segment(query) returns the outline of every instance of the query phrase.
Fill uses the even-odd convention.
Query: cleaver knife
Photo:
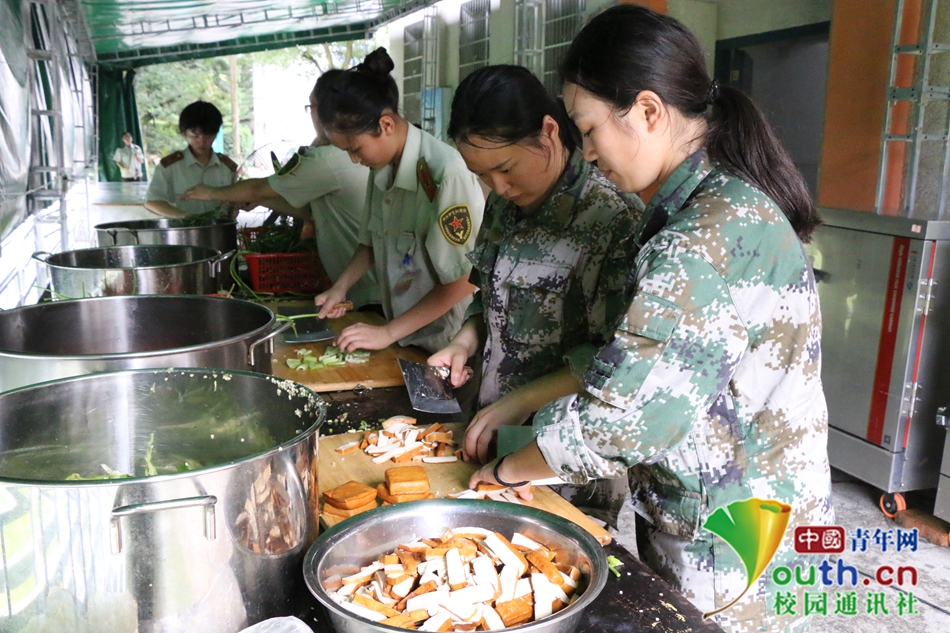
[[[406,360],[399,358],[399,364],[408,392],[412,408],[416,410],[429,413],[448,414],[461,412],[460,406],[453,394],[453,389],[449,379],[450,371],[447,367],[435,367]]]

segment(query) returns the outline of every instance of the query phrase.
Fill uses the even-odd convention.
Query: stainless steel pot
[[[278,323],[273,313],[262,305],[240,300],[214,297],[141,295],[137,296],[106,297],[44,303],[0,312],[0,391],[49,380],[90,373],[126,369],[176,367],[213,367],[270,373],[274,337],[289,327],[291,322]]]
[[[232,633],[265,618],[300,613],[306,591],[300,571],[306,550],[318,531],[317,496],[318,431],[326,416],[323,400],[299,384],[258,374],[205,369],[108,372],[53,382],[0,394],[0,532],[4,539],[0,554],[0,631],[108,631],[112,633]],[[106,480],[67,480],[74,472],[85,477],[103,474],[102,464],[132,477]],[[158,476],[144,477],[149,461],[158,469]]]
[[[571,633],[577,629],[584,609],[598,596],[605,586],[608,572],[606,554],[595,538],[580,526],[548,512],[522,505],[480,500],[439,499],[396,504],[367,511],[345,521],[327,531],[311,547],[304,562],[304,576],[310,592],[327,608],[336,633],[391,633],[400,629],[365,620],[338,605],[330,596],[326,587],[338,587],[342,577],[353,574],[385,553],[391,553],[396,546],[423,537],[437,538],[449,528],[480,527],[499,532],[509,538],[516,530],[558,552],[558,561],[572,564],[582,571],[582,581],[578,586],[579,598],[567,608],[539,621],[517,626],[515,630],[525,633]]]
[[[157,219],[108,223],[95,225],[99,246],[161,244],[193,245],[214,248],[222,253],[237,249],[237,222],[233,220],[211,220],[195,225],[193,221],[178,219]]]
[[[223,254],[214,249],[198,246],[166,245],[149,245],[145,246],[121,246],[75,250],[54,254],[39,252],[33,254],[33,258],[47,264],[50,273],[53,298],[81,298],[122,295],[173,294],[211,294],[218,289],[223,264],[234,252]]]

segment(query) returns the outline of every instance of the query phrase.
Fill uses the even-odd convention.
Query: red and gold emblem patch
[[[466,204],[452,206],[446,209],[440,214],[439,223],[443,235],[448,242],[457,246],[464,246],[467,242],[472,232],[472,220],[469,209]]]

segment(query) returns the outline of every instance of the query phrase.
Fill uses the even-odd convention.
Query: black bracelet
[[[507,455],[498,459],[493,469],[493,476],[497,482],[501,485],[513,488],[521,487],[530,483],[530,480],[527,480],[515,483],[509,483],[502,480],[499,475],[499,469],[502,463],[507,456]]]

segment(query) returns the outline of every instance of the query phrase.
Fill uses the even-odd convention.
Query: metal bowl
[[[332,584],[343,576],[354,573],[383,554],[391,552],[398,545],[420,537],[437,537],[449,528],[476,527],[491,529],[509,537],[517,531],[558,551],[558,559],[576,566],[583,572],[578,601],[543,620],[505,629],[514,631],[538,633],[570,633],[577,629],[584,609],[596,598],[605,586],[608,571],[606,555],[597,540],[580,526],[550,513],[526,506],[482,500],[439,499],[404,503],[381,507],[350,518],[324,533],[308,550],[304,563],[304,576],[311,593],[326,607],[337,633],[377,633],[405,630],[365,620],[340,607],[325,591],[324,583]]]

